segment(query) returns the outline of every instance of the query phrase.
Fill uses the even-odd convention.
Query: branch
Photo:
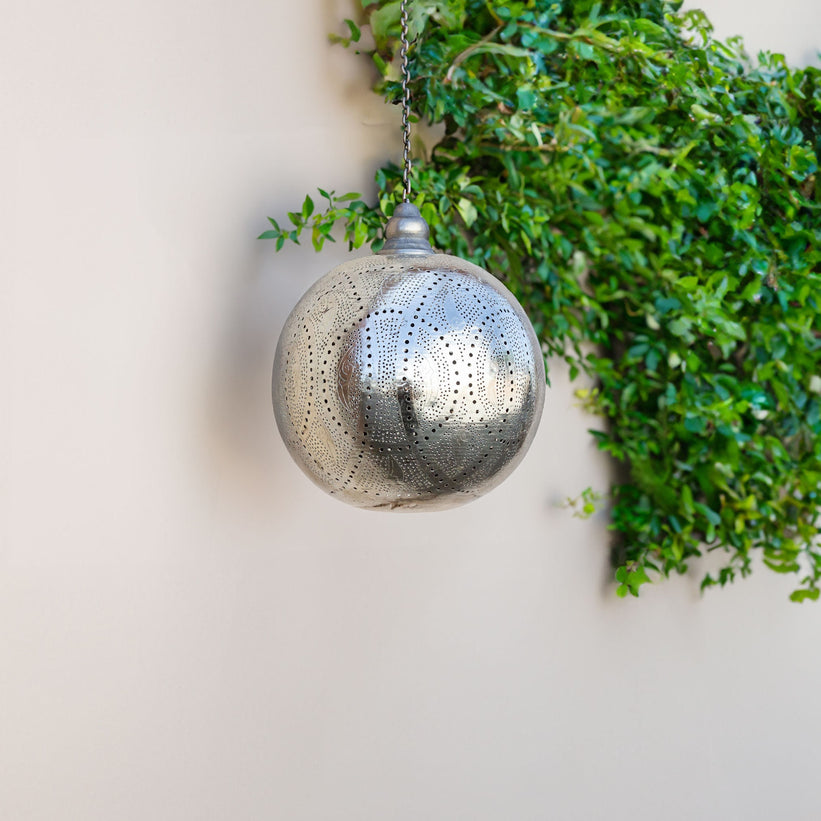
[[[459,54],[451,64],[446,73],[444,83],[451,83],[453,73],[458,66],[473,53],[482,46],[488,43],[502,30],[502,26],[498,26],[480,40],[469,47]]]

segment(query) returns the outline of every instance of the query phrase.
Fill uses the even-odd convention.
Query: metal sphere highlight
[[[541,349],[529,321],[512,294],[495,278],[477,266],[454,256],[423,253],[421,249],[355,259],[330,271],[310,288],[288,317],[278,343],[273,372],[273,402],[278,428],[294,460],[317,485],[337,498],[361,508],[389,510],[429,510],[449,508],[477,498],[500,483],[522,459],[536,431],[544,403],[545,375]]]

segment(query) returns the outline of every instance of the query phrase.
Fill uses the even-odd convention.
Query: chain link
[[[400,4],[401,46],[400,54],[401,58],[402,113],[403,143],[403,202],[409,202],[411,193],[411,175],[412,165],[410,155],[410,112],[411,98],[409,86],[408,44],[408,18],[406,4],[407,0],[401,0]]]

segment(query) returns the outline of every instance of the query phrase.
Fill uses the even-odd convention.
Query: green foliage
[[[436,245],[497,273],[523,303],[548,354],[566,359],[573,378],[584,372],[595,382],[583,402],[606,420],[605,431],[592,431],[600,448],[616,461],[618,478],[611,490],[612,527],[617,537],[617,593],[635,595],[652,574],[682,573],[703,551],[723,551],[727,561],[702,586],[722,585],[751,571],[753,551],[775,572],[799,575],[793,600],[818,599],[821,583],[821,516],[821,248],[821,70],[791,70],[780,55],[762,54],[754,65],[745,59],[740,41],[718,42],[702,12],[678,13],[678,4],[660,0],[560,1],[419,0],[411,5],[413,113],[445,128],[428,161],[414,168],[414,189]],[[376,240],[401,191],[400,172],[392,165],[377,172],[378,204],[324,194],[328,207],[317,213],[310,199],[290,218],[293,229],[266,231],[279,245],[310,229],[317,249],[341,220],[352,248]],[[398,4],[395,0],[364,5],[359,23],[370,32],[376,47],[366,55],[381,73],[376,91],[398,101]],[[347,23],[352,39],[359,39],[359,24]]]
[[[563,506],[566,509],[572,510],[575,517],[581,519],[588,519],[596,512],[598,503],[603,499],[602,494],[588,487],[579,496],[575,498],[568,497]]]
[[[323,211],[316,212],[314,200],[307,194],[300,211],[287,213],[291,227],[282,228],[274,218],[268,218],[272,228],[262,233],[258,239],[276,239],[276,251],[280,251],[288,239],[297,244],[303,232],[310,229],[313,247],[317,251],[322,250],[326,241],[336,242],[331,232],[338,221],[344,220],[346,225],[345,236],[351,249],[359,247],[368,239],[375,239],[376,221],[372,210],[362,201],[360,193],[348,193],[338,196],[334,191],[328,192],[320,188],[317,193],[328,202]]]

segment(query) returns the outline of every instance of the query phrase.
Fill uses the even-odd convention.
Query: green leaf
[[[359,42],[361,36],[361,32],[359,28],[353,20],[345,18],[344,23],[348,26],[350,33],[350,38],[352,42]]]
[[[537,99],[532,87],[526,86],[521,86],[516,91],[518,108],[524,110],[528,110],[533,107]]]
[[[362,220],[355,222],[353,244],[354,248],[359,248],[366,242],[368,237],[367,226]]]
[[[471,228],[475,222],[478,216],[478,211],[472,202],[465,198],[460,198],[457,203],[457,210],[464,221],[467,228]]]
[[[640,585],[651,582],[643,567],[640,566],[628,574],[627,582],[632,592],[634,592],[637,596]]]
[[[702,514],[712,525],[716,526],[720,525],[721,521],[720,515],[700,502],[695,502],[693,505],[694,509]]]
[[[398,28],[400,16],[400,4],[399,0],[392,0],[371,13],[369,20],[372,32],[378,48],[383,48],[386,41],[391,31]]]
[[[792,592],[789,597],[791,601],[800,603],[808,599],[813,601],[817,601],[821,592],[818,588],[812,588],[810,589],[798,589]]]

